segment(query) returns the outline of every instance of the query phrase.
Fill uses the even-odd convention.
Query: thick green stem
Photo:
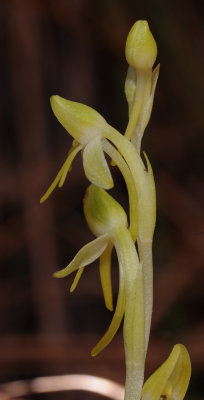
[[[140,400],[144,377],[145,349],[145,320],[144,309],[143,286],[142,268],[138,258],[137,252],[129,232],[126,228],[120,228],[114,231],[114,242],[119,262],[124,271],[125,297],[124,339],[126,366],[125,400]]]
[[[153,305],[153,273],[152,250],[152,241],[148,241],[148,242],[138,240],[138,246],[140,259],[144,265],[145,267],[143,271],[143,282],[144,292],[145,314],[145,352],[147,352],[147,349],[148,345],[151,326],[151,322]]]
[[[124,137],[112,128],[107,132],[106,137],[116,146],[123,156],[129,167],[132,173],[137,193],[138,201],[137,207],[138,213],[138,235],[140,246],[140,261],[143,267],[144,285],[144,297],[146,321],[148,321],[145,328],[147,330],[146,335],[146,349],[148,341],[152,311],[152,299],[153,295],[152,288],[152,262],[151,245],[155,226],[156,212],[156,204],[155,187],[153,175],[150,163],[147,158],[148,172],[146,169],[141,159],[133,145]],[[149,245],[149,251],[146,250]],[[144,278],[148,275],[148,279]]]

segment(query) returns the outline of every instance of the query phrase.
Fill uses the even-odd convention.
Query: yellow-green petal
[[[119,286],[117,302],[116,308],[110,325],[108,329],[102,338],[93,349],[91,353],[92,356],[95,356],[101,352],[111,341],[115,335],[119,327],[123,317],[125,309],[125,295],[124,274],[124,270],[123,266],[119,263]]]
[[[111,311],[113,311],[112,287],[111,278],[111,255],[113,246],[110,242],[100,257],[100,262],[99,267],[101,283],[105,302],[106,307]]]
[[[108,234],[104,234],[86,245],[81,249],[70,263],[65,268],[54,273],[53,275],[58,278],[62,278],[68,275],[74,271],[80,268],[90,264],[100,257],[100,256],[105,249],[107,245],[109,240],[109,236]]]
[[[64,183],[66,176],[70,169],[73,161],[78,152],[82,149],[82,146],[81,145],[77,145],[79,146],[72,147],[68,153],[68,156],[66,160],[58,173],[56,177],[46,192],[42,197],[40,200],[40,203],[43,203],[50,195],[58,184],[60,188]]]
[[[83,163],[85,174],[89,181],[92,183],[105,189],[109,189],[113,187],[114,184],[108,164],[104,155],[100,135],[90,141],[85,147],[83,151]]]
[[[80,267],[82,268],[78,269],[72,284],[70,288],[70,292],[73,292],[76,288],[83,272],[85,267]]]
[[[191,374],[191,364],[189,355],[187,349],[182,344],[178,344],[174,346],[174,347],[170,355],[166,361],[162,364],[160,368],[155,371],[146,382],[143,389],[142,394],[142,400],[159,400],[164,397],[167,400],[183,400],[186,393],[188,387]]]

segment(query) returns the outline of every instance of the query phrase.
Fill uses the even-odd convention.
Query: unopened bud
[[[157,54],[157,48],[156,43],[152,34],[149,28],[148,22],[144,20],[139,20],[134,24],[129,33],[127,38],[125,51],[126,57],[128,64],[138,69],[142,70],[146,70],[152,67],[155,61]]]

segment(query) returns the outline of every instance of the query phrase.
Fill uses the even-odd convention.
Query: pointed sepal
[[[76,102],[71,101],[63,98],[61,96],[55,95],[56,96],[51,96],[50,100],[52,109],[57,119],[73,138],[83,145],[87,144],[89,141],[98,135],[102,134],[104,128],[107,124],[105,120],[97,111],[90,107],[86,105]]]

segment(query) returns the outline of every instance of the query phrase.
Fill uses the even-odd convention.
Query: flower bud
[[[110,231],[119,226],[127,226],[127,217],[125,212],[119,203],[103,189],[99,187],[92,184],[88,188],[85,195],[84,200],[84,213],[88,224],[92,232],[97,236],[99,236],[109,232]]]
[[[144,20],[139,20],[134,24],[129,33],[127,38],[125,51],[126,57],[128,64],[138,69],[142,70],[146,70],[152,67],[155,61],[157,54],[157,48],[156,43],[152,34],[149,28],[148,22]]]
[[[77,102],[70,101],[59,96],[55,95],[56,96],[51,96],[50,100],[52,109],[57,119],[70,134],[75,140],[83,145],[85,145],[93,138],[101,134],[104,128],[107,124],[105,120],[97,111],[90,107]]]

